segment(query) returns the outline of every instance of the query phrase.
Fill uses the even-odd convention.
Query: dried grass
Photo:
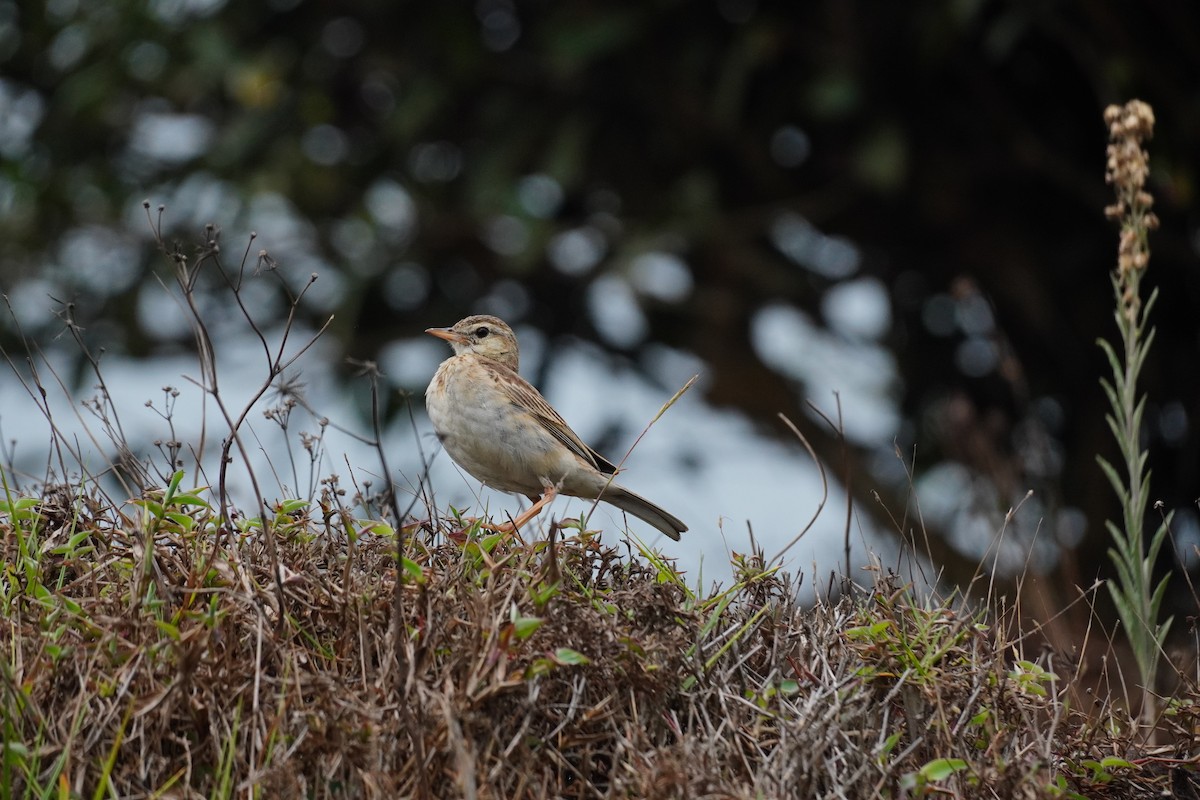
[[[1011,621],[919,599],[888,577],[835,603],[800,608],[788,577],[748,571],[737,587],[704,598],[687,591],[661,561],[621,555],[589,534],[528,544],[451,526],[350,534],[329,504],[277,512],[269,534],[251,522],[231,537],[203,505],[132,514],[62,486],[47,488],[37,504],[8,504],[1,529],[5,563],[4,786],[10,796],[233,797],[377,798],[834,797],[918,796],[931,790],[963,797],[1135,797],[1170,786],[1189,788],[1194,774],[1165,759],[1195,752],[1195,710],[1180,707],[1177,745],[1152,756],[1141,751],[1132,719],[1092,718],[1068,707],[1072,678],[1021,660]],[[267,537],[273,536],[284,595],[280,608]],[[397,583],[397,540],[408,552]],[[1130,767],[1100,763],[1106,755],[1128,759]]]

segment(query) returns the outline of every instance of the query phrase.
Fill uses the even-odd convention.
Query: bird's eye
[[[485,338],[489,335],[490,332],[488,328],[484,326],[481,326],[475,330],[475,336],[480,339]]]

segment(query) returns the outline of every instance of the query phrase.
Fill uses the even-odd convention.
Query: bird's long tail
[[[616,484],[610,484],[601,496],[602,500],[641,519],[659,530],[672,539],[678,541],[681,533],[687,531],[687,526],[679,519],[642,497]]]

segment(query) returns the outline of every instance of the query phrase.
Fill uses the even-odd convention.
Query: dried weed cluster
[[[1127,272],[1145,269],[1149,261],[1148,232],[1157,229],[1160,221],[1152,211],[1154,197],[1145,189],[1149,174],[1149,156],[1142,144],[1152,138],[1155,119],[1152,108],[1142,100],[1132,100],[1123,106],[1109,105],[1104,112],[1104,119],[1109,128],[1110,143],[1107,149],[1106,182],[1113,186],[1117,197],[1116,202],[1104,209],[1108,219],[1121,221],[1122,225],[1118,257],[1118,271],[1122,276]]]
[[[386,798],[837,797],[918,796],[936,789],[965,797],[1132,796],[1169,778],[1125,760],[1137,743],[1114,718],[1086,721],[1068,709],[1070,679],[1014,655],[1022,645],[982,616],[919,600],[891,580],[808,610],[798,606],[788,577],[747,568],[735,587],[703,597],[689,591],[668,563],[651,553],[623,555],[586,532],[528,544],[475,529],[414,527],[401,532],[351,519],[326,505],[280,504],[271,525],[283,606],[259,520],[244,520],[238,535],[220,534],[215,516],[199,494],[169,491],[120,510],[59,487],[1,508],[5,571],[0,586],[6,633],[2,691],[5,796]]]

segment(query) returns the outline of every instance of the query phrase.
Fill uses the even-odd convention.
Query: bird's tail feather
[[[656,528],[672,539],[678,541],[681,533],[687,531],[687,526],[679,519],[642,497],[618,485],[610,484],[601,496],[602,500],[637,517]]]

